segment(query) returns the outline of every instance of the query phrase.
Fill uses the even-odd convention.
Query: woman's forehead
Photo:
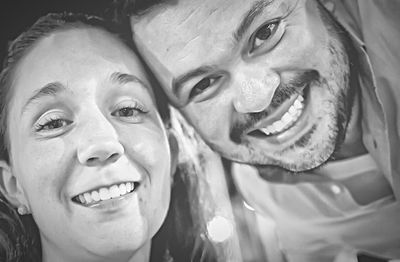
[[[39,40],[20,62],[16,70],[15,81],[15,86],[23,86],[22,92],[28,92],[28,85],[43,86],[50,82],[58,81],[71,83],[90,74],[97,78],[105,77],[104,74],[110,75],[114,72],[126,73],[134,76],[149,85],[148,80],[141,63],[133,51],[128,48],[124,43],[112,34],[98,29],[88,28],[80,28],[78,29],[71,29],[55,32]]]

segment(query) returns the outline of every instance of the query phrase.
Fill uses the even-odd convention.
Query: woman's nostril
[[[90,166],[116,162],[124,153],[124,148],[120,145],[108,143],[93,143],[93,144],[84,148],[78,152],[78,157],[82,164],[90,165]]]
[[[96,157],[92,157],[88,159],[87,160],[88,163],[92,163],[96,161],[94,160],[98,159]]]
[[[117,153],[112,153],[114,154],[110,155],[109,159],[111,160],[115,160],[119,158],[119,154]]]
[[[114,153],[108,156],[108,158],[105,154],[104,157],[105,158],[99,157],[91,157],[87,159],[87,163],[90,164],[92,164],[96,162],[97,161],[101,161],[99,162],[106,161],[114,161],[118,159],[119,158],[119,154],[118,153]]]

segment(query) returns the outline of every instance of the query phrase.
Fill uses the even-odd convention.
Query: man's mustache
[[[275,108],[277,107],[296,93],[300,94],[300,90],[305,86],[314,81],[319,81],[319,73],[315,70],[302,70],[300,71],[295,71],[291,72],[290,77],[285,78],[281,77],[281,83],[275,92],[270,104],[264,111],[255,113],[251,113],[244,115],[241,119],[234,123],[230,135],[233,142],[239,143],[241,142],[241,138],[244,133],[262,119],[268,116],[270,113],[268,109]]]

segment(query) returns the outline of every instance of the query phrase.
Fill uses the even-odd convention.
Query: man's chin
[[[232,152],[224,156],[226,158],[239,163],[253,165],[257,167],[264,167],[272,172],[284,171],[289,172],[294,174],[304,172],[308,172],[321,166],[330,160],[335,150],[335,142],[330,140],[324,142],[325,146],[321,146],[322,143],[317,144],[315,143],[296,148],[287,149],[277,152],[270,152],[270,155],[266,155],[262,148],[257,150],[255,148],[249,149],[248,147],[245,154],[242,150],[242,154],[238,153],[234,154]]]
[[[310,182],[316,182],[321,181],[321,177],[316,175],[309,172],[303,172],[291,171],[278,166],[270,166],[256,166],[259,175],[262,179],[272,183],[294,184]]]
[[[275,162],[274,166],[278,166],[282,168],[291,172],[309,172],[325,164],[331,157],[334,151],[334,147],[330,147],[318,152],[311,153],[309,150],[309,152],[297,154],[295,157],[289,156],[284,160]]]

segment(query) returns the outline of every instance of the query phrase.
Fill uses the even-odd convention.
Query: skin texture
[[[291,171],[299,172],[317,167],[329,160],[335,152],[336,157],[346,157],[363,152],[358,117],[358,113],[351,119],[352,111],[358,112],[358,103],[354,103],[355,92],[350,92],[350,60],[345,48],[348,40],[345,35],[339,36],[339,28],[315,0],[252,0],[248,1],[234,0],[181,0],[175,3],[161,5],[138,17],[131,17],[134,40],[145,59],[157,76],[173,104],[179,109],[210,146],[227,158],[239,162],[257,165],[281,167]],[[281,131],[269,135],[261,131],[281,118],[301,95],[304,99],[300,117]]]
[[[112,35],[98,29],[83,27],[58,31],[38,41],[18,66],[14,83],[8,123],[11,148],[11,165],[1,162],[3,174],[10,181],[6,190],[9,199],[14,199],[14,203],[28,205],[40,230],[43,251],[43,261],[147,261],[150,248],[151,239],[160,227],[165,217],[169,205],[171,176],[171,154],[167,136],[163,123],[158,114],[153,94],[145,73],[136,55]],[[71,200],[76,195],[102,187],[129,181],[140,181],[140,187],[129,196],[94,207],[86,207]],[[37,97],[38,91],[45,86],[49,87]]]

